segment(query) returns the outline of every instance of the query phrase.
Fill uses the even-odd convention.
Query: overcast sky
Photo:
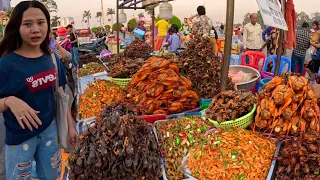
[[[198,5],[202,5],[204,4],[207,10],[207,15],[214,21],[221,22],[225,22],[226,6],[226,0],[176,0],[170,3],[173,5],[173,13],[181,19],[189,16],[196,13],[196,9]],[[97,19],[95,17],[97,11],[100,11],[101,5],[100,0],[56,0],[59,9],[58,16],[63,17],[67,17],[69,16],[74,17],[77,28],[87,27],[82,23],[81,23],[83,11],[86,10],[90,10],[92,14],[92,17],[90,25],[98,25]],[[234,18],[236,23],[241,23],[245,14],[248,12],[255,12],[259,9],[255,0],[235,0],[235,16]],[[320,0],[294,0],[296,11],[304,11],[309,15],[314,12],[320,11]],[[116,8],[116,0],[104,0],[104,11],[106,12],[107,8]],[[135,16],[144,11],[140,10],[126,10],[125,12],[129,18]],[[16,6],[15,5],[22,0],[11,0],[12,6]],[[105,18],[105,24],[112,23],[107,21],[108,18]],[[156,8],[156,13],[157,15],[158,8]],[[115,22],[115,16],[114,19]]]

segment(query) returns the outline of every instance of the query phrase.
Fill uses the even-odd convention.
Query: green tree
[[[111,18],[111,22],[113,25],[113,15],[115,15],[115,10],[111,8],[108,8],[107,11],[107,15],[106,13],[107,17],[109,15]]]
[[[97,12],[96,15],[97,20],[98,18],[98,22],[100,22],[100,28],[102,25],[102,20],[101,22],[102,16],[102,12]]]
[[[260,13],[260,9],[257,13],[258,20],[257,21],[261,26],[263,30],[265,27],[261,12]]]
[[[86,18],[87,21],[88,27],[90,30],[90,24],[91,14],[90,10],[86,11],[86,9],[83,14],[83,22]]]
[[[51,17],[51,27],[56,27],[60,25],[60,17],[59,17],[55,15],[56,16]]]
[[[308,16],[310,15],[308,15],[303,11],[301,12],[296,14],[297,22],[297,24],[301,24],[300,25],[305,22],[311,22],[311,18]]]
[[[104,27],[108,33],[109,31],[110,33],[111,26],[109,25],[105,25]]]
[[[170,24],[174,24],[178,26],[179,30],[181,27],[181,20],[176,16],[172,16],[172,18],[170,20]]]
[[[129,23],[134,30],[137,26],[137,23],[135,18],[132,18],[132,19],[128,21],[127,26],[128,27],[129,27]]]
[[[250,15],[250,13],[248,13],[244,16],[243,23],[241,24],[245,25],[251,22]]]
[[[314,12],[314,18],[313,16],[312,21],[320,21],[320,12],[316,12],[315,14]]]
[[[157,22],[162,19],[158,16],[155,18],[156,23]]]
[[[49,12],[56,12],[58,11],[58,7],[56,2],[54,1],[56,0],[39,0],[39,2],[43,3],[45,5]]]
[[[121,28],[121,27],[125,26],[121,23],[117,23],[119,24],[115,23],[114,25],[113,23],[112,30],[113,31],[118,31],[119,30],[120,32]]]
[[[143,14],[142,12],[138,14],[139,19],[140,18],[144,18],[145,17],[144,12]]]
[[[100,27],[93,27],[91,30],[91,32],[95,33],[100,30]]]

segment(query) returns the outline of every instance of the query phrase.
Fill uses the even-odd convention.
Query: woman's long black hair
[[[42,11],[45,15],[47,21],[48,29],[45,40],[41,43],[40,47],[44,53],[46,53],[50,54],[50,46],[49,48],[50,41],[49,37],[50,29],[50,15],[48,10],[47,9],[41,2],[37,1],[22,1],[16,6],[15,7],[8,22],[4,31],[4,35],[0,43],[0,57],[1,57],[6,54],[20,48],[22,44],[22,39],[20,35],[20,28],[22,21],[23,14],[27,9],[32,8],[38,8],[42,10]]]

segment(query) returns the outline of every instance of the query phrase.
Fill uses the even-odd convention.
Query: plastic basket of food
[[[160,114],[156,115],[145,115],[137,116],[140,118],[144,120],[149,123],[153,123],[160,120],[164,120],[167,119],[167,115],[163,114]]]
[[[157,121],[154,125],[154,134],[156,135],[156,139],[159,144],[162,157],[164,161],[164,168],[163,179],[184,179],[188,178],[179,169],[180,164],[181,166],[182,159],[188,152],[189,148],[196,144],[199,138],[211,128],[212,124],[211,124],[200,116],[191,116],[189,117],[182,117],[166,120]]]
[[[216,128],[220,128],[237,127],[242,128],[244,129],[248,127],[252,122],[254,118],[254,116],[256,109],[256,104],[254,104],[252,111],[244,116],[240,118],[234,120],[228,121],[227,121],[220,123],[217,121],[210,119],[208,120],[212,123],[213,123]]]
[[[127,85],[131,80],[131,78],[110,78],[112,82],[113,82],[118,85],[122,88],[125,88]]]
[[[192,179],[197,179],[201,180],[210,177],[214,177],[217,179],[266,179],[272,168],[272,161],[277,151],[277,140],[264,137],[263,135],[246,130],[237,128],[228,128],[226,129],[213,129],[208,131],[198,143],[200,145],[192,147],[189,153],[184,157],[180,169],[183,172]]]

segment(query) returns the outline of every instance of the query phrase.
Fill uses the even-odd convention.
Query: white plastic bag
[[[312,57],[311,57],[313,53],[313,50],[311,46],[308,50],[307,48],[305,59],[305,64],[307,64],[311,61]]]

